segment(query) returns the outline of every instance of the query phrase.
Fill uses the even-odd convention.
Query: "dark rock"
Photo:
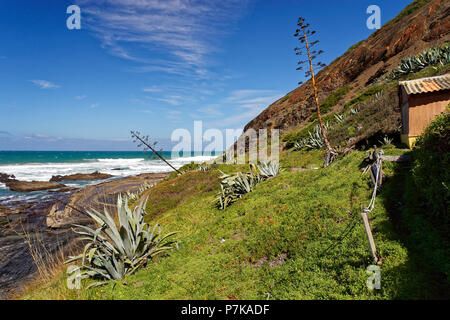
[[[52,193],[64,192],[68,192],[78,190],[78,188],[76,187],[63,187],[63,188],[51,190],[48,191]]]
[[[58,183],[54,182],[38,181],[26,181],[10,180],[6,182],[5,181],[6,186],[12,191],[23,192],[37,191],[44,190],[55,189],[65,187],[65,185]]]
[[[1,183],[5,183],[12,180],[15,180],[15,176],[13,175],[9,175],[4,173],[0,173],[0,181]]]
[[[168,176],[168,173],[150,173],[116,180],[104,182],[99,184],[86,186],[71,194],[66,205],[57,202],[51,209],[46,219],[47,227],[56,229],[69,227],[73,224],[86,224],[92,221],[90,217],[80,212],[88,211],[94,209],[101,212],[106,208],[109,210],[115,208],[117,204],[117,195],[129,192],[135,192],[145,183],[151,184],[159,182]]]
[[[66,176],[59,175],[53,176],[50,180],[50,182],[71,181],[82,181],[101,180],[108,179],[114,176],[107,174],[96,171],[96,172],[91,173],[87,174],[80,174],[64,175]]]

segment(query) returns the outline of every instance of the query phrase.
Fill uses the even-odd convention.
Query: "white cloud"
[[[261,99],[262,96],[272,95],[278,92],[271,90],[236,90],[232,92],[231,93],[227,99],[228,101],[233,102],[241,102],[250,99]]]
[[[88,97],[85,95],[78,95],[80,96],[76,96],[75,99],[78,100],[83,100]]]
[[[229,96],[225,99],[225,103],[227,103],[234,107],[235,112],[230,116],[215,122],[214,125],[221,127],[242,126],[258,115],[271,104],[283,96],[275,90],[235,90],[229,94]]]
[[[144,92],[151,93],[157,93],[162,91],[163,90],[159,87],[155,86],[150,86],[152,87],[148,87],[142,88],[143,93]]]
[[[223,112],[220,111],[220,106],[218,105],[211,105],[206,107],[198,108],[196,111],[202,114],[204,118],[205,117],[209,117],[214,118],[218,117],[223,116]]]
[[[188,71],[200,78],[206,76],[209,72],[206,67],[211,54],[219,50],[218,39],[225,34],[233,30],[236,22],[243,14],[250,0],[101,0],[77,0],[76,3],[81,6],[84,19],[84,25],[93,32],[101,41],[102,46],[115,56],[144,64],[134,69],[139,72],[160,71],[174,74],[180,72],[184,74]],[[150,51],[166,58],[156,61],[149,56]]]
[[[157,99],[158,101],[165,102],[172,105],[177,106],[181,104],[183,100],[183,97],[174,95],[170,95],[164,98],[161,98]]]
[[[182,121],[182,112],[179,110],[169,110],[165,111],[165,117],[175,123],[177,123]]]
[[[94,103],[93,105],[92,103],[90,107],[92,108],[96,108],[100,106],[100,104],[98,103]]]
[[[45,80],[30,80],[34,85],[42,89],[52,89],[59,88],[60,86],[53,83],[49,81]]]

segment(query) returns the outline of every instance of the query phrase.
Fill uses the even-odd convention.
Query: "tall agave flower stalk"
[[[90,287],[106,284],[108,280],[115,280],[122,279],[127,275],[135,272],[155,257],[174,248],[176,243],[169,240],[176,232],[169,233],[163,236],[160,226],[156,225],[152,228],[144,221],[146,201],[140,204],[132,211],[128,206],[128,199],[119,196],[117,202],[118,226],[105,207],[104,214],[94,210],[86,212],[98,226],[94,229],[88,226],[76,225],[75,232],[81,235],[80,239],[87,242],[81,255],[71,257],[64,263],[82,262],[75,268],[71,269],[71,273],[78,272],[82,278],[91,278],[103,280],[90,285]]]
[[[297,25],[298,27],[294,36],[300,41],[303,46],[295,48],[296,55],[305,56],[309,59],[299,61],[297,65],[301,65],[305,63],[309,63],[309,70],[305,71],[305,76],[311,78],[319,124],[325,145],[327,149],[327,152],[324,163],[324,167],[327,167],[334,159],[337,155],[336,151],[331,146],[328,140],[326,132],[323,123],[321,115],[315,76],[314,71],[314,67],[317,70],[327,66],[321,62],[313,63],[313,61],[316,57],[324,52],[321,50],[317,51],[312,49],[319,41],[317,40],[309,42],[308,38],[317,32],[309,30],[309,23],[305,23],[305,18],[299,17]],[[299,66],[296,70],[303,70],[303,66]],[[306,48],[306,52],[302,51]],[[298,83],[302,85],[302,82]]]

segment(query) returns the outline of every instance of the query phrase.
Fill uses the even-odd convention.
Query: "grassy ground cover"
[[[404,214],[395,207],[393,197],[399,197],[399,189],[389,183],[381,193],[371,217],[376,244],[384,262],[381,268],[382,283],[381,290],[369,291],[366,286],[366,269],[371,263],[366,239],[360,216],[360,205],[367,205],[371,190],[368,176],[360,174],[365,153],[357,151],[326,169],[291,172],[290,167],[312,167],[321,157],[320,150],[316,153],[294,152],[282,155],[282,164],[285,169],[279,176],[259,184],[256,189],[224,211],[217,210],[212,202],[219,187],[217,171],[204,172],[196,171],[171,179],[157,186],[146,195],[155,200],[149,203],[149,211],[160,213],[147,215],[150,222],[162,224],[164,232],[179,231],[180,248],[166,257],[159,258],[132,276],[104,287],[94,289],[68,290],[65,284],[66,277],[64,271],[52,282],[30,287],[24,298],[32,299],[289,299],[359,299],[440,298],[445,287],[441,281],[441,273],[433,264],[424,268],[421,252],[411,247],[410,236],[416,237],[419,233],[419,221],[403,227]],[[399,168],[386,165],[387,179],[398,183]],[[168,206],[158,199],[171,196],[175,192],[179,201]],[[426,241],[422,248],[427,249],[435,240]],[[436,237],[430,226],[430,238]],[[186,184],[192,183],[192,187],[183,188]]]

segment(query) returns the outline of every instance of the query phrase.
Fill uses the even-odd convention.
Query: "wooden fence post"
[[[366,211],[367,210],[363,210],[361,214],[363,221],[364,226],[367,238],[369,242],[369,244],[370,250],[375,264],[376,263],[378,262],[378,257],[376,253],[376,248],[372,233],[371,228],[369,221],[368,214]]]

